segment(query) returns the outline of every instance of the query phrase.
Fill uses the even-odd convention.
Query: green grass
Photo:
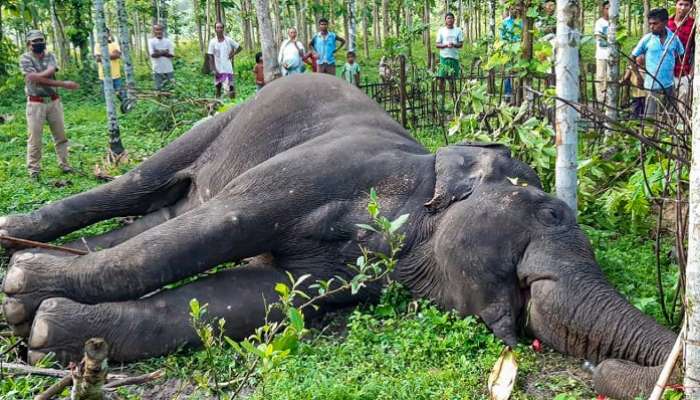
[[[334,317],[331,330],[312,330],[301,348],[262,382],[255,382],[252,398],[297,399],[487,399],[485,379],[504,345],[474,318],[461,319],[421,301],[410,308],[406,296],[393,292],[379,306],[364,306]],[[70,157],[77,173],[65,175],[59,171],[48,133],[45,138],[42,178],[39,182],[29,179],[24,166],[26,128],[21,94],[13,92],[0,99],[0,114],[11,114],[15,119],[0,126],[0,215],[30,211],[44,204],[84,191],[101,184],[91,173],[95,165],[102,165],[107,146],[105,113],[98,84],[92,83],[75,93],[63,92],[67,132],[71,142]],[[174,100],[159,100],[164,106],[144,99],[133,112],[120,118],[122,138],[129,153],[129,162],[116,168],[106,167],[112,175],[121,175],[188,129],[205,112],[179,101],[190,97],[204,98],[213,96],[211,81],[197,72],[200,57],[191,49],[179,53],[184,55],[176,64],[178,84]],[[655,301],[655,260],[650,238],[586,228],[600,263],[613,284],[639,308],[661,320],[661,313]],[[587,376],[580,368],[581,361],[568,358],[549,351],[534,353],[525,343],[516,349],[521,367],[514,395],[515,399],[566,398],[593,398]],[[183,381],[191,394],[182,398],[204,398],[208,396],[193,383],[199,372],[209,367],[203,352],[189,351],[129,365],[128,370],[135,373],[165,368],[169,379]],[[8,400],[29,398],[45,389],[54,379],[6,375],[0,381],[0,398]],[[239,102],[254,92],[251,54],[237,58]],[[417,138],[432,150],[442,145],[444,139],[439,129],[415,132]],[[232,377],[240,367],[234,354],[225,354],[216,360],[217,367]],[[369,61],[360,57],[365,77],[374,79],[380,51],[373,49]],[[108,221],[85,229],[79,234],[95,234],[114,228],[119,221]],[[146,89],[151,87],[148,66],[139,64],[137,71],[140,87]],[[676,268],[664,256],[664,284],[670,287]],[[16,338],[0,338],[0,353],[9,348]],[[133,398],[141,398],[139,389],[121,391]],[[5,356],[6,361],[15,361],[18,353],[14,349]],[[2,258],[0,274],[4,273],[6,258]]]

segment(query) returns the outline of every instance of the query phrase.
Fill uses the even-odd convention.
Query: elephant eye
[[[559,212],[553,208],[549,207],[543,207],[538,210],[536,216],[539,221],[546,226],[554,226],[558,225],[561,221],[561,216]]]

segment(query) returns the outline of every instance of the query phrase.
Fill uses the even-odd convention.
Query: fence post
[[[400,80],[399,85],[400,98],[401,118],[401,122],[404,128],[408,127],[407,126],[407,121],[406,98],[406,73],[405,69],[406,65],[406,60],[404,55],[399,56],[400,65],[399,78]]]

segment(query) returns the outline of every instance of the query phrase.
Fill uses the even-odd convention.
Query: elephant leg
[[[30,321],[38,305],[45,299],[53,297],[67,297],[79,302],[93,304],[112,301],[134,300],[168,284],[207,270],[224,262],[235,261],[267,252],[273,244],[277,234],[275,220],[269,217],[270,210],[280,210],[279,205],[272,202],[265,203],[266,207],[254,196],[253,200],[233,202],[226,199],[214,199],[197,208],[150,229],[114,247],[80,256],[58,256],[50,254],[21,252],[12,257],[3,285],[6,296],[3,306],[4,315],[10,324],[19,325]]]
[[[163,223],[185,212],[186,208],[186,201],[182,201],[177,204],[169,207],[165,207],[147,214],[129,224],[109,232],[103,234],[90,237],[82,237],[63,245],[66,247],[93,252],[113,247],[126,241],[127,240]]]
[[[237,110],[204,122],[170,144],[124,176],[91,190],[47,205],[31,213],[0,217],[0,233],[21,238],[43,241],[53,240],[61,236],[97,222],[120,216],[143,215],[166,206],[173,204],[187,194],[191,184],[191,174],[187,171],[218,136],[227,123],[237,114]],[[12,243],[2,243],[9,247]]]
[[[217,327],[216,319],[224,318],[226,335],[235,339],[241,339],[253,333],[255,328],[265,323],[265,305],[275,302],[278,298],[273,286],[279,282],[289,282],[283,270],[268,266],[247,266],[224,271],[175,289],[160,292],[150,297],[132,301],[104,303],[92,305],[82,304],[66,298],[53,298],[43,301],[37,312],[29,340],[29,359],[33,364],[48,352],[54,352],[61,363],[79,360],[84,342],[91,337],[103,337],[110,346],[110,361],[130,361],[168,354],[184,346],[197,346],[201,344],[192,326],[189,310],[189,301],[195,297],[201,305],[208,304],[205,318]],[[276,320],[279,316],[273,313],[271,317]]]

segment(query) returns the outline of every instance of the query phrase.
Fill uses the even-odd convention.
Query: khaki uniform
[[[42,152],[43,125],[48,122],[55,143],[55,147],[59,165],[65,170],[70,168],[68,161],[68,144],[65,134],[63,108],[61,101],[55,88],[38,84],[26,80],[25,91],[27,98],[26,112],[28,133],[27,156],[27,167],[30,173],[38,173],[40,169],[40,163]],[[56,67],[56,60],[53,54],[46,52],[43,58],[39,59],[32,52],[26,52],[20,58],[20,69],[25,76],[30,73],[36,73],[44,71],[52,66]]]

